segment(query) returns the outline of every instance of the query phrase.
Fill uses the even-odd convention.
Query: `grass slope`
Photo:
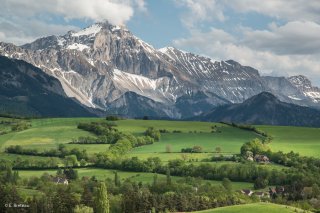
[[[295,127],[275,126],[258,126],[258,128],[272,135],[274,139],[270,145],[273,151],[279,151],[288,152],[293,151],[298,153],[301,155],[309,156],[320,157],[320,129],[318,128]]]
[[[96,168],[83,168],[79,169],[75,169],[78,171],[79,178],[86,177],[96,176],[95,177],[100,180],[110,179],[114,179],[114,171],[117,171],[119,176],[122,181],[129,179],[134,182],[152,183],[154,175],[153,173],[135,172],[129,172],[113,170],[100,169]],[[44,171],[38,170],[19,170],[19,176],[23,178],[27,178],[35,176],[39,177],[45,173],[45,172],[52,175],[55,175],[57,171],[55,170],[48,170]],[[253,183],[237,182],[232,182],[233,190],[239,190],[245,188],[253,189]],[[221,181],[201,180],[204,182],[209,183],[213,185],[217,185],[221,184]],[[158,173],[158,181],[166,181],[166,176]],[[181,177],[172,176],[172,180],[177,181],[185,179]]]
[[[115,122],[118,124],[117,128],[121,131],[132,133],[136,135],[142,135],[147,128],[152,126],[158,129],[166,129],[171,132],[175,130],[183,131],[180,133],[174,133],[162,134],[161,142],[157,142],[151,145],[135,148],[130,154],[130,156],[137,156],[141,158],[145,158],[157,156],[161,158],[165,161],[172,159],[181,158],[181,149],[198,145],[202,146],[205,152],[213,152],[216,146],[222,147],[222,153],[238,153],[242,144],[258,136],[254,133],[223,125],[206,122],[174,121],[136,120],[123,120]],[[55,148],[58,144],[71,142],[72,138],[77,138],[81,136],[88,136],[93,134],[76,128],[79,122],[102,121],[105,119],[99,118],[56,118],[54,119],[36,119],[32,120],[32,128],[21,132],[14,132],[0,136],[0,150],[4,150],[6,146],[15,145],[19,145],[31,148],[35,148],[41,150]],[[68,144],[67,147],[77,147],[81,149],[86,149],[89,154],[97,153],[107,149],[109,145],[80,145]],[[212,154],[204,153],[189,156],[194,159],[201,159],[210,157]],[[211,125],[218,125],[222,133],[211,133]],[[174,153],[165,153],[167,144],[171,146]]]
[[[283,205],[279,205],[270,203],[255,203],[251,204],[239,205],[232,206],[222,207],[214,209],[202,211],[198,211],[194,213],[272,213],[284,213],[301,212],[305,212],[301,209],[300,209]]]

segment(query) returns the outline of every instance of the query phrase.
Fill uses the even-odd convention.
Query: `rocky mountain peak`
[[[261,77],[257,69],[248,66],[244,66],[234,60],[216,61],[208,57],[186,52],[173,47],[167,47],[157,50],[152,45],[133,35],[126,27],[113,25],[108,22],[99,22],[76,32],[72,31],[60,36],[49,36],[19,47],[10,44],[0,43],[0,54],[13,58],[24,60],[36,66],[60,81],[67,96],[74,98],[83,104],[89,107],[107,110],[112,106],[118,106],[111,103],[127,103],[119,100],[127,100],[122,97],[129,92],[133,92],[139,97],[146,101],[151,100],[155,102],[152,106],[166,109],[166,114],[171,117],[191,117],[207,110],[212,107],[228,103],[240,103],[255,95],[265,91],[270,92],[282,101],[299,104],[311,104],[316,103],[318,94],[314,88],[308,90],[302,89],[294,79]],[[306,80],[300,80],[305,85],[309,85]],[[199,92],[202,96],[189,95]],[[191,109],[189,110],[182,109],[187,106]]]

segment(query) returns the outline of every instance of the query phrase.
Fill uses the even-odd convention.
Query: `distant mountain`
[[[172,109],[168,106],[159,102],[155,102],[155,101],[151,99],[137,94],[133,92],[125,92],[121,97],[117,99],[108,106],[106,110],[108,114],[116,114],[124,117],[135,118],[141,118],[143,114],[144,115],[154,118],[170,118],[170,116],[168,116],[172,111]]]
[[[261,124],[270,125],[293,126],[301,126],[320,127],[320,111],[315,109],[310,108],[282,102],[271,93],[263,92],[239,104],[234,104],[222,106],[218,107],[207,113],[203,114],[195,119],[207,121],[216,121],[231,122],[245,124]]]
[[[11,114],[23,116],[38,116],[61,117],[92,116],[96,116],[89,112],[86,108],[81,106],[78,102],[67,97],[59,81],[55,78],[46,74],[46,73],[30,64],[26,63],[25,61],[10,59],[6,57],[0,56],[0,113],[5,114]]]
[[[210,58],[182,51],[172,47],[163,48],[158,50],[135,36],[126,27],[114,26],[107,22],[100,22],[92,25],[78,32],[71,31],[61,36],[51,36],[40,38],[33,42],[19,47],[12,44],[0,43],[0,54],[11,58],[23,60],[39,68],[49,75],[59,80],[65,93],[69,97],[90,108],[94,111],[125,111],[134,108],[129,103],[139,104],[137,109],[146,107],[148,105],[153,107],[152,112],[139,110],[135,113],[127,113],[142,116],[146,113],[156,112],[159,117],[163,117],[163,112],[168,117],[176,119],[196,116],[218,106],[233,103],[241,103],[249,98],[262,92],[270,92],[282,101],[299,105],[320,108],[320,89],[311,85],[310,81],[299,76],[287,78],[261,76],[257,70],[248,66],[244,66],[233,60],[221,61],[215,61]],[[133,101],[124,101],[131,92],[136,95],[129,97],[140,99]]]

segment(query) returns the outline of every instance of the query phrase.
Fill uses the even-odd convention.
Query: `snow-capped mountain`
[[[139,105],[148,108],[145,112],[152,110],[156,114],[173,118],[190,117],[200,114],[216,106],[231,103],[240,103],[251,97],[264,91],[271,92],[283,101],[304,105],[319,106],[319,89],[310,85],[310,89],[295,82],[294,78],[262,77],[256,69],[247,66],[243,66],[232,60],[218,62],[206,57],[184,52],[172,47],[163,48],[158,50],[135,36],[126,27],[110,25],[107,21],[93,25],[78,32],[71,31],[64,35],[41,38],[31,43],[19,47],[11,44],[0,43],[0,54],[8,57],[24,60],[40,68],[48,74],[58,79],[61,83],[65,92],[69,97],[73,97],[83,104],[89,107],[105,110],[109,112],[123,112],[137,116],[143,113],[129,113],[129,110],[133,110],[132,104]]]
[[[300,76],[293,76],[288,78],[289,81],[305,96],[310,98],[315,103],[320,103],[320,88],[312,86],[312,84],[310,80],[306,77],[302,75],[298,75]]]

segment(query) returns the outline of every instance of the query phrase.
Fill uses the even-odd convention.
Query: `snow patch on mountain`
[[[156,101],[161,102],[166,102],[170,101],[167,96],[168,96],[169,83],[170,79],[167,77],[163,77],[155,79],[151,79],[143,76],[129,73],[122,71],[118,69],[114,69],[113,74],[113,81],[117,88],[123,91],[131,91],[143,96],[151,98]]]
[[[75,50],[83,51],[85,49],[89,49],[90,47],[86,45],[78,43],[74,43],[70,45],[66,48],[68,49]]]
[[[74,33],[72,33],[72,36],[76,37],[81,36],[93,36],[97,34],[97,33],[101,31],[102,27],[100,24],[95,24],[82,30],[78,32]]]

